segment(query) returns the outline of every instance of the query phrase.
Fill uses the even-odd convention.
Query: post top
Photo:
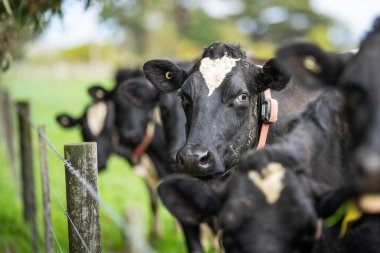
[[[90,146],[95,146],[98,144],[95,142],[83,142],[81,143],[73,143],[65,144],[64,147],[70,147],[74,146],[73,147],[83,146],[86,147],[84,146],[92,147]]]

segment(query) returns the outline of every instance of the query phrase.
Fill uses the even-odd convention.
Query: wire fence
[[[93,199],[98,202],[100,207],[104,210],[106,214],[121,230],[126,238],[133,238],[138,239],[133,234],[130,227],[126,223],[120,214],[115,211],[105,200],[100,197],[97,191],[86,179],[82,177],[78,170],[70,164],[58,150],[53,143],[43,131],[40,131],[38,127],[26,113],[13,102],[11,104],[14,111],[28,122],[29,126],[38,134],[40,135],[42,139],[48,146],[56,155],[62,162],[70,173],[76,177],[77,179],[88,192]],[[54,197],[59,204],[64,214],[74,229],[83,246],[87,252],[91,252],[89,247],[86,244],[83,238],[78,229],[73,222],[66,209],[63,203],[58,196],[56,192],[49,182],[49,186],[53,193]],[[139,240],[139,242],[134,245],[136,252],[155,253],[151,246],[143,240]],[[55,241],[60,251],[63,252],[62,247],[51,224],[50,225],[49,229],[52,233]],[[2,93],[0,89],[0,96]]]

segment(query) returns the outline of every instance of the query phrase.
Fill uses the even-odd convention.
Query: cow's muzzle
[[[218,155],[209,148],[197,145],[187,145],[178,151],[176,159],[178,167],[181,172],[191,175],[195,177],[206,178],[212,178],[222,174],[224,171],[224,167],[221,162]]]

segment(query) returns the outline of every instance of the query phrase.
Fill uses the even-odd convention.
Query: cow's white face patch
[[[202,59],[199,69],[209,91],[208,96],[211,96],[215,89],[219,87],[222,83],[226,76],[232,69],[237,64],[235,63],[241,59],[239,58],[237,59],[229,57],[225,54],[222,58],[215,59],[213,60],[208,57]]]
[[[101,132],[103,130],[107,114],[107,106],[105,102],[99,102],[89,107],[86,118],[88,123],[89,129],[94,136],[98,136]]]
[[[260,191],[262,191],[265,196],[266,200],[269,204],[274,204],[279,198],[283,189],[283,178],[285,174],[285,170],[283,166],[279,163],[269,163],[267,167],[263,169],[260,173],[256,171],[249,171],[248,176],[253,183],[257,186]]]

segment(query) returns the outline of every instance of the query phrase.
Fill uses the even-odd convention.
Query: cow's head
[[[183,224],[195,225],[206,221],[211,218],[216,217],[222,234],[222,243],[226,253],[251,253],[258,252],[267,253],[300,252],[308,252],[313,245],[317,222],[317,216],[311,200],[302,184],[294,172],[286,169],[280,163],[269,163],[267,167],[256,170],[242,171],[232,175],[225,181],[211,187],[193,178],[183,175],[175,175],[162,182],[158,188],[158,192],[164,204],[175,217]]]
[[[116,117],[116,121],[115,121],[120,137],[121,144],[122,143],[133,146],[138,145],[143,139],[145,135],[148,123],[152,121],[154,108],[159,104],[159,92],[144,78],[133,78],[128,80],[127,80],[117,86],[113,92],[112,99],[115,105]]]
[[[380,140],[379,136],[380,128],[380,72],[377,66],[380,61],[380,19],[378,17],[373,28],[362,42],[358,52],[352,56],[327,53],[315,45],[307,44],[298,44],[285,47],[278,50],[277,55],[280,63],[302,84],[317,87],[334,87],[341,90],[345,97],[345,112],[347,116],[354,143],[358,150],[358,162],[367,172],[376,171],[380,174]]]
[[[153,60],[145,63],[143,68],[146,76],[160,92],[171,92],[178,90],[186,116],[186,133],[187,137],[186,144],[177,154],[177,161],[179,170],[200,178],[211,178],[223,174],[236,164],[242,152],[255,145],[258,137],[258,95],[268,88],[277,89],[283,88],[289,79],[277,66],[272,59],[262,68],[251,64],[244,53],[238,47],[221,43],[215,43],[205,49],[200,61],[188,72],[172,62],[165,60]]]
[[[100,86],[94,86],[89,89],[89,93],[92,97],[94,101],[111,101],[115,107],[115,125],[120,136],[120,140],[123,145],[131,146],[132,147],[138,145],[144,138],[147,126],[153,117],[153,110],[159,102],[159,98],[157,90],[143,77],[139,77],[135,78],[131,78],[120,83],[113,89],[109,91]]]
[[[62,126],[66,128],[70,128],[76,126],[80,126],[83,139],[83,141],[88,142],[97,142],[98,171],[105,170],[107,161],[113,151],[113,141],[115,130],[114,122],[115,120],[114,108],[113,104],[108,102],[103,101],[99,101],[90,105],[85,111],[82,117],[78,118],[74,118],[66,114],[61,114],[56,117],[57,122]]]

